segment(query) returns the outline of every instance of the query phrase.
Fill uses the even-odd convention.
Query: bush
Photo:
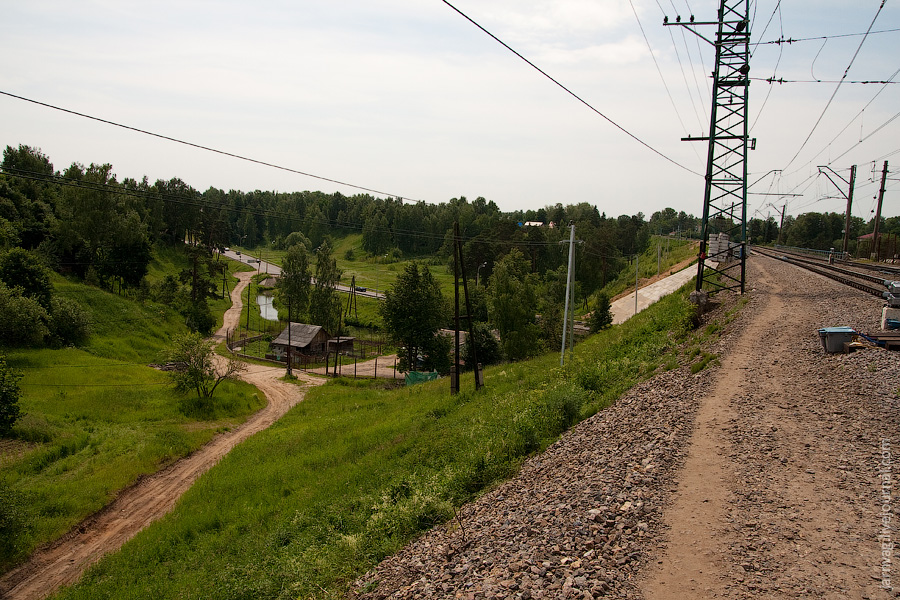
[[[613,319],[611,311],[611,304],[607,295],[602,292],[598,294],[596,304],[590,318],[589,325],[591,333],[596,333],[610,326]]]
[[[26,503],[23,497],[0,479],[0,565],[12,563],[24,552],[25,548],[23,541],[30,528],[28,522],[26,507]]]
[[[18,383],[22,376],[21,373],[8,367],[4,357],[0,357],[0,437],[6,437],[11,431],[13,426],[20,416],[19,401],[21,392]]]
[[[495,337],[486,323],[476,322],[473,326],[473,334],[471,342],[468,340],[462,351],[462,356],[468,368],[472,368],[473,362],[471,349],[474,345],[477,361],[484,366],[496,364],[502,361],[503,357],[502,350],[499,340]]]
[[[0,322],[4,323],[0,330],[0,344],[10,346],[41,346],[49,333],[46,323],[49,319],[47,311],[41,306],[37,300],[23,296],[20,288],[9,288],[0,281]]]
[[[76,302],[67,298],[54,297],[51,301],[51,313],[48,325],[51,338],[54,344],[60,345],[79,344],[85,341],[89,335],[90,323],[87,312]]]
[[[50,279],[50,271],[35,254],[21,248],[14,248],[0,255],[0,281],[4,282],[9,288],[18,287],[22,288],[22,296],[36,300],[43,308],[49,308],[53,289]]]

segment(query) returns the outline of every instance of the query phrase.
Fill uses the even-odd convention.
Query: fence
[[[348,353],[330,352],[319,355],[312,355],[296,351],[291,351],[292,365],[304,371],[323,372],[327,376],[349,376],[349,370],[352,366],[352,378],[379,378],[379,367],[381,367],[381,379],[403,379],[402,375],[398,374],[396,356],[391,361],[379,356],[386,342],[379,340],[363,340],[357,339],[354,343],[354,349]],[[252,336],[240,336],[232,328],[226,332],[226,345],[230,352],[236,356],[286,366],[286,357],[279,358],[272,354],[267,354],[263,357],[252,355],[237,351],[236,348],[242,348],[250,343],[270,337],[271,333]],[[374,360],[365,360],[373,352],[368,349],[376,348]],[[358,360],[362,358],[365,362],[361,365]],[[383,359],[380,366],[378,358]],[[351,364],[347,359],[353,359]]]

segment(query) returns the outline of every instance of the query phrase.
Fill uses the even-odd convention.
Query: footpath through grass
[[[133,483],[140,475],[152,473],[199,448],[219,432],[242,422],[266,402],[248,383],[229,383],[217,389],[213,408],[198,412],[196,395],[175,393],[166,375],[146,365],[162,361],[173,335],[186,331],[182,317],[169,308],[150,302],[139,302],[54,275],[55,293],[77,301],[91,314],[91,338],[80,348],[6,350],[8,365],[22,372],[20,406],[23,416],[14,428],[15,440],[5,441],[0,453],[0,515],[0,572],[25,559],[36,547],[59,537],[86,517],[107,505],[120,490]]]
[[[691,336],[693,316],[686,289],[665,298],[629,321],[592,337],[576,347],[574,359],[562,369],[555,353],[527,362],[487,368],[485,389],[475,394],[470,373],[463,377],[463,393],[450,397],[447,380],[392,391],[367,381],[339,380],[310,391],[305,400],[272,427],[241,444],[196,483],[178,503],[174,511],[89,571],[79,584],[58,594],[62,598],[341,598],[351,581],[421,532],[452,517],[454,508],[515,473],[526,456],[545,448],[570,426],[604,408],[637,382],[679,362],[677,345]]]

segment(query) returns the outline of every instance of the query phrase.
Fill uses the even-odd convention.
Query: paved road
[[[697,265],[694,264],[661,280],[641,288],[637,291],[637,304],[634,292],[613,302],[610,307],[613,315],[613,324],[619,324],[643,310],[663,297],[679,289],[694,277],[697,272]],[[715,264],[707,260],[706,264],[709,268]]]
[[[259,272],[266,273],[278,277],[281,273],[281,267],[273,263],[267,262],[249,254],[243,253],[239,254],[235,251],[229,250],[222,253],[225,257],[257,267]],[[367,289],[364,291],[357,289],[357,296],[381,299],[385,298],[382,293]],[[346,293],[350,293],[350,286],[339,284],[335,287],[339,292]]]

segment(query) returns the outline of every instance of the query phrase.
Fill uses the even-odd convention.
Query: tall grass
[[[550,445],[566,428],[604,408],[635,383],[651,375],[689,334],[693,314],[684,290],[658,302],[634,318],[586,340],[563,369],[555,353],[531,361],[486,369],[486,388],[476,393],[470,380],[464,377],[462,393],[451,397],[446,380],[390,391],[370,382],[339,380],[310,391],[305,401],[269,429],[240,445],[181,498],[173,513],[148,528],[120,552],[103,560],[77,585],[60,593],[60,598],[341,598],[351,581],[425,529],[450,518],[455,507],[516,472],[525,457]]]
[[[7,350],[8,365],[23,372],[20,406],[23,416],[14,428],[15,451],[0,455],[0,492],[16,501],[18,527],[15,538],[0,539],[0,572],[26,557],[35,547],[59,537],[87,516],[109,503],[118,491],[134,482],[140,475],[151,473],[202,446],[217,432],[240,423],[265,403],[249,384],[231,383],[218,389],[213,407],[198,413],[190,396],[174,392],[163,373],[147,366],[151,362],[163,362],[172,335],[186,331],[182,317],[170,308],[150,302],[140,302],[54,275],[55,293],[78,301],[90,315],[91,337],[80,348]],[[173,268],[173,260],[165,259],[164,263]],[[0,517],[6,514],[0,506]]]

